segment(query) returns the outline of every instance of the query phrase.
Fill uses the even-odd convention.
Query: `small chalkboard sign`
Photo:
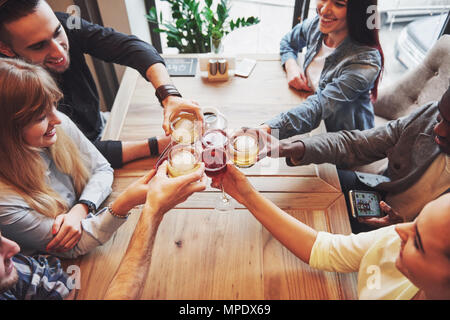
[[[170,76],[177,77],[193,77],[196,75],[198,60],[197,58],[165,58],[166,66]]]

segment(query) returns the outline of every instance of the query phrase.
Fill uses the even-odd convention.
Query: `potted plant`
[[[259,18],[251,16],[247,18],[241,17],[234,20],[229,17],[229,13],[231,8],[228,0],[220,0],[213,11],[213,0],[160,0],[167,1],[171,6],[173,21],[164,21],[161,13],[159,19],[155,7],[152,7],[146,16],[149,21],[160,25],[156,32],[167,34],[167,42],[168,46],[178,48],[180,53],[202,53],[213,52],[218,53],[221,49],[223,37],[238,28],[254,25],[260,22]]]

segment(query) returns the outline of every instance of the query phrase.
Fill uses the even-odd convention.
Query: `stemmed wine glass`
[[[202,154],[202,160],[205,165],[205,173],[209,178],[217,177],[224,174],[226,172],[228,159],[228,150],[229,140],[225,131],[221,129],[209,129],[204,135],[201,140],[203,149]],[[220,212],[228,212],[234,210],[234,202],[226,195],[222,182],[221,185],[221,198],[216,202],[215,209]]]

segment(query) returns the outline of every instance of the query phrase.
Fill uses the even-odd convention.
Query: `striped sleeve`
[[[3,293],[1,299],[30,300],[61,300],[68,296],[73,286],[72,279],[64,272],[60,262],[56,257],[39,255],[40,256],[30,257],[19,254],[12,258],[18,274],[18,280],[14,287]]]

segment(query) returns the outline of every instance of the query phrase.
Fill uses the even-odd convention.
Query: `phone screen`
[[[353,191],[353,206],[355,213],[358,217],[382,217],[381,209],[379,205],[379,195],[373,192]]]

